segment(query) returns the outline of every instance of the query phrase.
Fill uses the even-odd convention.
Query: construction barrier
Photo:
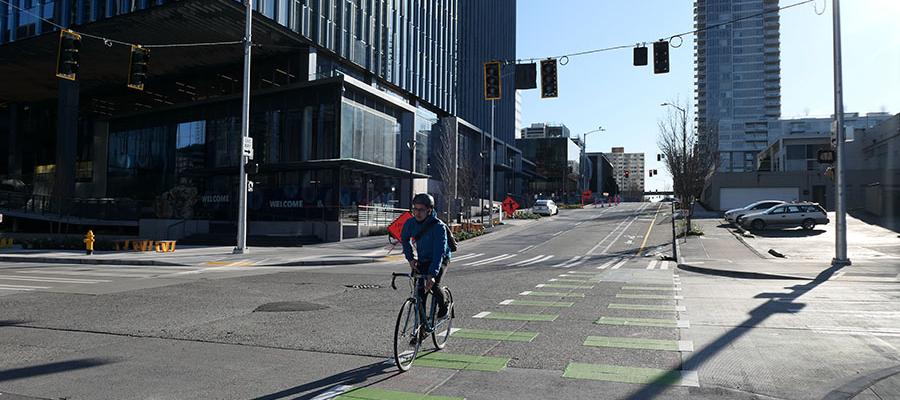
[[[166,240],[158,241],[142,239],[138,239],[136,240],[120,240],[114,241],[115,249],[118,251],[139,251],[174,252],[176,247],[176,241],[172,240]]]

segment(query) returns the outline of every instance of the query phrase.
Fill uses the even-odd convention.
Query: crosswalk
[[[187,273],[202,273],[215,268],[168,266],[164,267],[152,266],[101,266],[69,266],[11,267],[0,270],[0,296],[21,293],[44,291],[67,290],[82,287],[88,287],[140,279],[173,277]]]
[[[597,269],[603,270],[607,269],[614,270],[625,268],[643,268],[649,270],[667,270],[675,268],[675,263],[665,260],[651,259],[645,266],[642,259],[633,255],[621,256],[588,255],[580,256],[563,256],[548,254],[524,254],[520,252],[513,253],[492,254],[480,253],[473,253],[458,255],[454,254],[452,261],[455,265],[472,266],[483,266],[492,265],[506,267],[544,266],[551,268],[574,268],[584,264],[589,267],[593,266]]]

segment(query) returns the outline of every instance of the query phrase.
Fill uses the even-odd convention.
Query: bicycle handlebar
[[[391,286],[394,290],[398,290],[397,289],[395,282],[396,278],[401,276],[413,279],[422,277],[424,275],[417,273],[392,273],[392,279]]]

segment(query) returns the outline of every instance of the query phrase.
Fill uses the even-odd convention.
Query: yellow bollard
[[[86,235],[84,241],[84,242],[86,246],[86,254],[88,255],[92,255],[94,250],[95,235],[93,234],[92,230],[89,230]]]

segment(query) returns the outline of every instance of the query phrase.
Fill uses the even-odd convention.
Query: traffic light
[[[639,46],[634,48],[633,53],[633,66],[644,66],[648,65],[648,50],[646,46]]]
[[[150,50],[137,45],[131,45],[131,51],[129,73],[127,86],[130,88],[143,91],[148,72],[148,67],[150,60]]]
[[[541,98],[553,98],[558,97],[557,62],[555,59],[547,59],[541,61]]]
[[[515,78],[516,84],[515,89],[533,89],[537,87],[536,81],[537,73],[536,63],[527,63],[523,64],[515,64]]]
[[[484,63],[484,94],[485,100],[499,100],[501,97],[501,65],[499,61],[492,61]]]
[[[653,170],[648,170],[648,177],[653,177]]]
[[[657,160],[659,163],[662,159],[662,154],[657,154]]]
[[[81,35],[69,30],[60,30],[60,37],[58,51],[58,59],[56,72],[56,76],[60,78],[75,81],[79,70],[79,63],[80,57],[79,53],[81,46]]]
[[[654,73],[658,74],[665,73],[669,73],[669,42],[661,40],[661,41],[654,42],[653,46],[654,50]]]

